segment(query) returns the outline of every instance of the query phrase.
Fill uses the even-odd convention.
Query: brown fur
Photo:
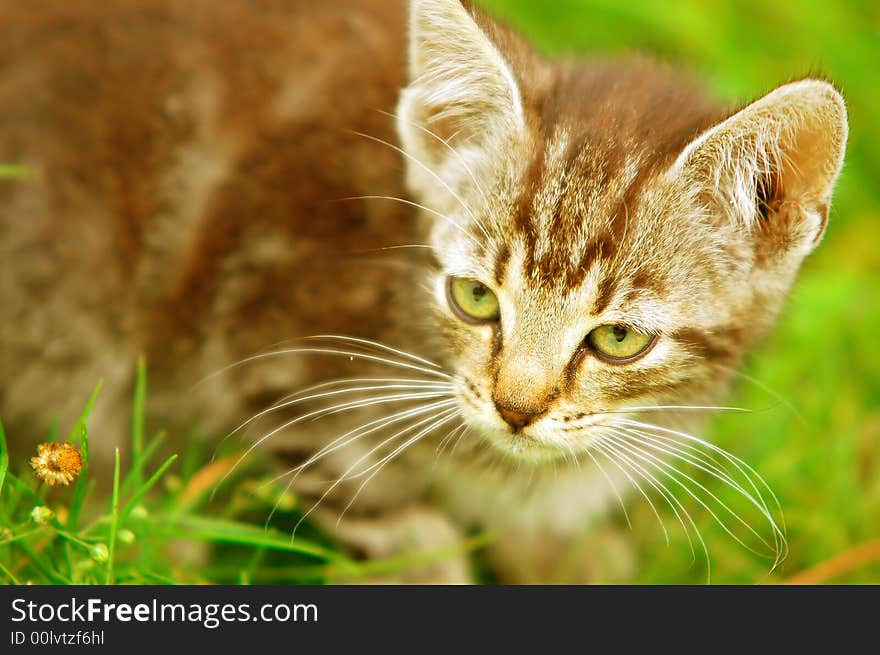
[[[104,350],[147,355],[156,392],[173,388],[176,395],[207,374],[284,339],[313,332],[342,332],[378,336],[392,323],[384,309],[397,273],[374,249],[412,241],[415,225],[410,209],[390,202],[341,200],[358,195],[401,195],[399,155],[352,133],[358,131],[393,141],[390,121],[378,111],[392,109],[403,80],[403,3],[339,2],[318,8],[306,2],[174,4],[162,1],[134,2],[49,2],[27,7],[8,2],[0,10],[5,31],[14,36],[0,45],[3,138],[0,160],[32,165],[38,176],[24,181],[3,181],[3,259],[11,274],[3,299],[16,335],[6,337],[1,370],[18,372],[19,382],[4,389],[5,419],[12,420],[22,405],[39,417],[69,398],[62,420],[67,422],[101,373],[88,365]],[[85,376],[68,375],[62,393],[33,389],[26,380],[48,364],[34,353],[57,342],[60,358],[90,370]],[[70,333],[69,315],[88,315],[90,340]],[[229,406],[220,424],[237,421],[249,403]],[[192,401],[183,398],[169,413],[185,411]],[[209,359],[204,352],[212,342],[218,351]]]
[[[470,527],[489,527],[502,535],[492,560],[508,579],[549,580],[545,568],[560,560],[549,544],[579,544],[584,527],[607,506],[612,490],[587,459],[629,405],[715,403],[743,352],[771,327],[802,260],[821,238],[846,139],[845,108],[829,84],[807,80],[782,87],[736,113],[708,98],[689,78],[647,59],[547,62],[519,36],[468,3],[449,0],[247,1],[173,3],[167,0],[41,0],[26,7],[5,0],[0,12],[0,160],[33,166],[29,179],[0,181],[0,302],[6,311],[0,329],[0,412],[11,433],[39,437],[48,410],[70,423],[99,376],[108,382],[92,422],[92,445],[100,455],[123,443],[134,360],[144,352],[151,366],[151,414],[158,423],[184,431],[201,419],[209,432],[225,430],[290,392],[335,377],[389,374],[388,369],[346,357],[277,355],[232,368],[186,393],[200,379],[290,338],[329,333],[367,338],[438,362],[437,370],[391,369],[393,374],[447,384],[448,419],[430,427],[365,486],[345,474],[368,467],[401,442],[381,442],[387,431],[334,450],[307,467],[295,485],[302,497],[317,499],[339,478],[314,517],[332,526],[353,495],[358,497],[338,533],[370,557],[447,544]],[[356,426],[409,405],[398,403],[331,415],[307,430],[293,427],[267,443],[298,465]],[[477,278],[498,296],[501,316],[495,323],[465,322],[452,311],[445,291],[448,276]],[[591,350],[585,337],[603,324],[652,335],[644,355],[615,364]],[[313,408],[311,404],[270,415],[251,432],[257,438],[282,421]],[[696,429],[678,414],[641,414],[661,429]],[[461,559],[417,575],[461,580],[467,568]],[[347,344],[413,364],[413,358]]]

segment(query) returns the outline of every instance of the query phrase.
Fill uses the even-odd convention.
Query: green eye
[[[631,361],[646,351],[655,341],[654,335],[638,332],[619,325],[603,325],[590,332],[587,338],[588,342],[603,359],[617,363]]]
[[[447,294],[450,305],[458,317],[469,323],[480,323],[496,321],[500,316],[500,310],[497,296],[485,285],[477,280],[470,278],[450,277],[447,286]]]

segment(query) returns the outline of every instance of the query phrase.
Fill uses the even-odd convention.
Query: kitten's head
[[[437,315],[449,345],[448,363],[457,379],[461,408],[470,425],[498,449],[525,459],[548,460],[584,450],[616,411],[634,407],[707,402],[719,392],[744,350],[770,327],[805,256],[816,246],[825,228],[832,189],[841,167],[847,135],[846,111],[841,96],[827,83],[810,79],[787,84],[731,115],[716,108],[679,78],[648,62],[614,63],[586,67],[545,62],[517,37],[458,0],[415,0],[411,3],[410,80],[398,107],[398,128],[407,159],[407,184],[435,221],[430,235],[439,266],[432,276]]]

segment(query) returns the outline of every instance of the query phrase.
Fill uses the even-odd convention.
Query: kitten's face
[[[410,163],[408,179],[415,195],[433,214],[432,244],[440,267],[431,276],[437,318],[448,340],[448,362],[456,378],[461,412],[474,430],[494,447],[519,459],[546,461],[582,453],[622,415],[637,407],[711,403],[746,347],[765,331],[778,311],[800,263],[822,234],[831,188],[839,170],[846,133],[842,102],[829,84],[807,81],[785,86],[727,119],[684,89],[676,98],[673,80],[645,65],[612,71],[553,69],[520,50],[502,55],[500,48],[523,47],[491,24],[475,22],[456,0],[413,3],[413,82],[401,97],[399,128]]]
[[[570,144],[564,133],[541,143],[532,138],[526,157],[509,158],[497,173],[484,201],[480,193],[459,194],[479,220],[474,220],[462,206],[449,208],[449,217],[467,229],[467,235],[449,222],[438,221],[431,237],[441,266],[432,279],[437,314],[447,332],[463,415],[493,446],[521,458],[547,460],[583,452],[616,415],[608,413],[634,406],[680,404],[704,398],[727,375],[717,367],[732,364],[750,336],[749,252],[731,228],[702,228],[699,208],[684,202],[673,181],[659,177],[644,181],[640,189],[627,195],[640,168],[635,156],[612,173],[614,184],[599,186],[606,155],[588,143]],[[497,319],[475,320],[464,312],[474,303],[468,292],[497,297]],[[695,335],[714,333],[720,341],[711,356],[695,342]],[[524,181],[535,170],[535,158],[541,158],[540,179]],[[719,334],[736,323],[736,334]],[[463,301],[456,299],[456,284]]]

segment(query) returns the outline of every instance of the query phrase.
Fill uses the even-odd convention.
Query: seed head
[[[58,484],[67,485],[79,475],[82,469],[82,459],[77,449],[69,443],[63,443],[51,442],[38,445],[38,453],[36,457],[32,457],[30,461],[36,475],[50,486]]]

